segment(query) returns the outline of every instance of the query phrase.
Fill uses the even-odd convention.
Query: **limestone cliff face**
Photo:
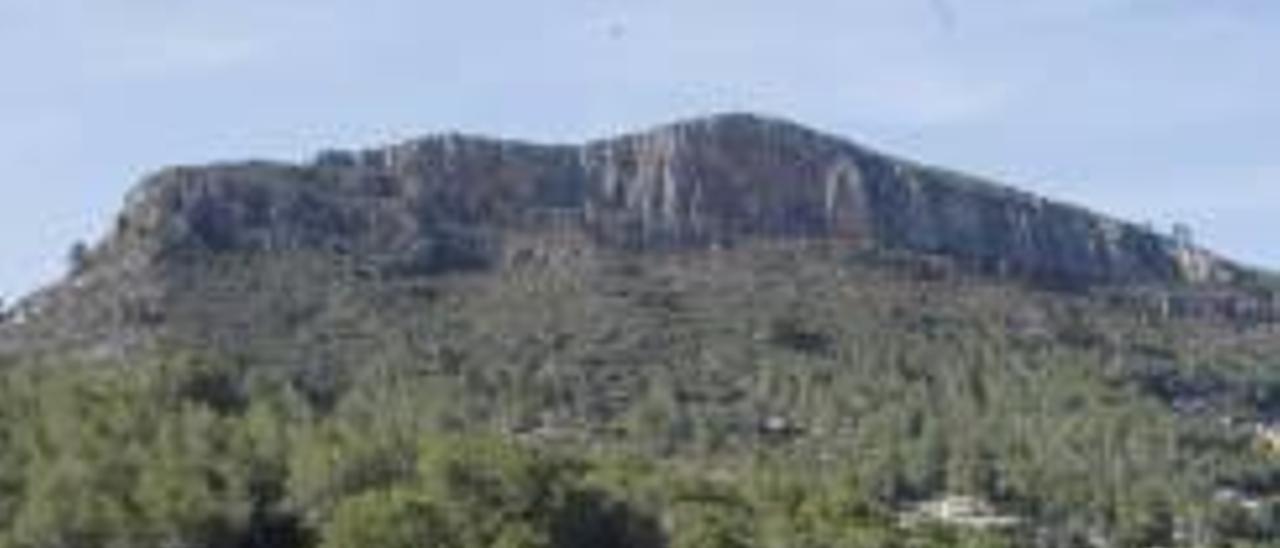
[[[511,234],[571,230],[600,245],[647,249],[729,246],[752,239],[819,239],[854,246],[939,254],[989,271],[1075,284],[1226,281],[1237,271],[1233,265],[1150,230],[966,176],[898,160],[790,123],[751,115],[725,115],[668,125],[651,131],[577,146],[549,146],[452,135],[432,137],[383,149],[326,153],[306,166],[255,163],[169,170],[152,177],[132,194],[117,231],[100,254],[159,253],[193,249],[212,251],[306,249],[329,250],[422,271],[490,261]]]

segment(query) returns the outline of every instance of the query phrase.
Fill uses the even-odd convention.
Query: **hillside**
[[[0,351],[39,340],[64,349],[69,341],[92,343],[110,355],[168,328],[189,306],[169,302],[204,298],[188,284],[216,283],[200,263],[261,259],[291,271],[299,291],[337,276],[397,282],[457,271],[510,272],[529,262],[558,263],[570,257],[623,251],[661,253],[725,250],[768,241],[807,244],[824,242],[841,254],[894,253],[943,262],[956,269],[1062,289],[1146,285],[1213,288],[1180,300],[1184,307],[1221,309],[1262,319],[1277,316],[1269,292],[1256,292],[1258,274],[1170,236],[970,177],[899,160],[792,123],[736,113],[677,123],[646,132],[577,146],[547,146],[454,135],[436,136],[392,147],[355,152],[328,151],[307,166],[261,162],[167,169],[149,178],[130,193],[112,234],[82,257],[67,280],[26,301],[14,314],[38,336],[0,335]],[[223,300],[245,301],[251,288],[225,288],[196,309]],[[278,270],[241,269],[244,282]],[[203,315],[201,330],[225,324],[222,318]]]
[[[190,510],[245,538],[211,541],[197,525],[169,531],[188,545],[271,545],[257,535],[290,533],[283,546],[415,545],[359,536],[366,512],[390,523],[421,523],[412,497],[457,500],[467,487],[437,485],[442,457],[418,441],[479,436],[587,460],[561,466],[605,475],[559,487],[634,509],[662,540],[605,535],[582,546],[924,546],[930,528],[899,528],[894,517],[949,496],[975,497],[1010,516],[1017,527],[990,532],[945,522],[936,545],[1017,546],[1261,546],[1280,533],[1280,462],[1264,436],[1280,418],[1280,298],[1273,278],[1175,237],[979,179],[906,161],[784,121],[733,113],[579,145],[542,145],[449,134],[367,151],[330,151],[303,165],[256,162],[165,169],[133,189],[112,233],[80,255],[65,279],[25,299],[1,321],[0,463],[26,472],[0,476],[0,527],[0,547],[58,546],[56,513],[95,515],[95,502],[51,510],[37,503],[78,482],[75,470],[129,470],[148,478],[151,451],[232,476],[238,499],[220,490]],[[711,542],[680,528],[677,507],[695,502],[749,538]],[[157,527],[171,527],[131,493],[113,510]],[[488,464],[522,482],[534,456]],[[151,541],[102,526],[120,545],[151,545]],[[184,431],[228,438],[210,447],[182,437]],[[442,520],[461,532],[475,516]],[[104,501],[122,495],[103,479]],[[690,480],[676,488],[659,480],[666,476]]]

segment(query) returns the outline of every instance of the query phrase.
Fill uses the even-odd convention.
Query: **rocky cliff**
[[[333,347],[344,364],[372,351],[348,340],[382,341],[423,336],[412,318],[445,290],[428,287],[450,273],[481,273],[522,285],[525,274],[609,296],[636,264],[683,254],[701,259],[745,255],[743,267],[760,247],[819,248],[830,256],[909,267],[883,273],[891,278],[924,271],[974,274],[997,285],[1009,278],[1041,287],[1080,289],[1161,317],[1185,313],[1252,322],[1280,317],[1276,292],[1250,285],[1259,275],[1167,235],[971,177],[908,162],[784,121],[738,114],[694,120],[577,146],[536,144],[445,134],[379,149],[325,152],[305,165],[252,162],[166,169],[148,178],[129,194],[112,234],[78,256],[68,278],[26,299],[0,321],[0,354],[82,347],[109,356],[159,339],[177,339],[180,346],[237,350],[253,339],[258,346],[304,354],[269,357],[288,364],[316,361],[309,349]],[[933,289],[944,293],[958,290],[944,282]],[[412,301],[418,308],[387,314]]]
[[[1207,253],[1150,230],[966,176],[899,160],[790,123],[751,115],[724,115],[663,126],[652,131],[575,146],[548,146],[455,135],[436,136],[381,149],[323,153],[313,164],[300,166],[260,163],[170,169],[150,178],[131,194],[116,233],[101,251],[250,250],[324,249],[422,271],[485,262],[502,248],[506,232],[577,231],[602,245],[646,249],[722,247],[753,239],[822,239],[859,247],[913,251],[946,256],[988,271],[1074,285],[1105,283],[1226,281],[1237,268]]]

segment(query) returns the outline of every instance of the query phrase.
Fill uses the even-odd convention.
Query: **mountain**
[[[420,535],[457,535],[457,546],[1265,546],[1280,533],[1280,452],[1280,286],[1273,274],[1229,261],[1187,240],[972,177],[906,161],[786,121],[729,113],[579,145],[547,145],[447,134],[367,151],[326,151],[304,165],[260,161],[164,169],[131,191],[111,233],[96,245],[74,248],[67,276],[0,315],[0,546],[160,546],[420,546]],[[507,445],[573,454],[551,465]]]
[[[504,232],[578,231],[597,244],[627,248],[713,248],[757,238],[838,240],[850,245],[939,254],[988,269],[1080,285],[1101,282],[1230,281],[1239,268],[1198,249],[1143,228],[973,178],[898,160],[788,122],[747,115],[724,115],[669,125],[643,133],[577,146],[546,146],[455,135],[436,136],[392,147],[355,153],[329,152],[307,167],[259,163],[169,170],[151,178],[133,193],[109,247],[139,248],[153,254],[176,250],[243,251],[321,250],[391,260],[412,268],[448,268],[464,262],[492,262],[505,246]]]
[[[68,278],[20,304],[0,331],[0,354],[82,347],[98,355],[117,355],[161,338],[198,339],[197,346],[224,349],[253,334],[225,335],[227,341],[209,341],[209,334],[244,332],[283,321],[291,307],[316,317],[295,320],[325,332],[335,329],[321,313],[339,293],[324,288],[367,286],[385,294],[406,283],[448,273],[517,272],[527,265],[599,265],[628,256],[716,256],[769,243],[798,248],[822,245],[839,255],[905,259],[921,267],[1064,290],[1118,291],[1153,308],[1258,320],[1277,317],[1276,298],[1256,283],[1266,275],[1233,263],[1178,238],[972,177],[903,160],[786,121],[749,114],[728,114],[674,123],[639,133],[578,145],[544,145],[450,134],[365,151],[327,151],[305,166],[261,161],[166,169],[148,178],[129,193],[113,232],[97,246],[80,250]],[[307,290],[291,305],[262,310],[252,304]],[[1129,289],[1160,287],[1157,298]],[[353,298],[371,306],[367,295]]]

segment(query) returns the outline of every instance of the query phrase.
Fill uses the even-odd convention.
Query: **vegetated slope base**
[[[122,364],[16,364],[3,376],[1,546],[50,546],[69,538],[135,545],[358,545],[415,546],[425,538],[455,538],[457,546],[489,546],[508,533],[535,545],[850,545],[890,546],[933,541],[1055,546],[1101,538],[1124,547],[1274,539],[1280,467],[1247,426],[1277,413],[1276,339],[1260,326],[1175,315],[1134,295],[1050,292],[963,274],[936,260],[788,243],[700,253],[636,254],[532,243],[496,268],[419,277],[371,271],[336,254],[217,254],[170,261],[157,274],[162,315],[140,317],[160,358],[132,357]],[[981,497],[1020,521],[1009,531],[968,532],[962,527],[898,530],[893,515],[910,504],[952,494]],[[607,529],[570,534],[566,520],[585,511],[570,501],[587,500],[593,512],[617,512]],[[467,439],[494,434],[533,449]],[[503,516],[497,529],[483,525],[487,511]],[[199,355],[195,361],[171,357],[174,351]]]
[[[1177,314],[1168,302],[1194,299],[1169,288],[1103,288],[1090,292],[1059,292],[963,273],[939,258],[844,250],[823,244],[774,243],[708,253],[635,254],[594,249],[531,246],[495,268],[424,276],[386,275],[330,255],[217,255],[167,266],[163,317],[155,328],[161,347],[196,349],[290,376],[322,399],[368,370],[409,369],[462,382],[512,384],[513,395],[491,394],[496,402],[534,398],[538,404],[505,420],[510,429],[601,427],[620,417],[645,397],[652,385],[667,382],[698,402],[786,415],[793,402],[756,401],[772,392],[777,376],[812,375],[819,379],[844,372],[877,375],[908,364],[923,375],[946,374],[965,361],[997,370],[1037,356],[1068,356],[1084,364],[1074,367],[1152,386],[1183,384],[1159,392],[1169,400],[1194,399],[1207,411],[1265,418],[1277,409],[1266,384],[1245,388],[1241,379],[1264,374],[1280,342],[1271,326],[1212,313]],[[813,409],[835,409],[847,404],[841,390],[833,390],[833,401],[809,402]],[[743,416],[738,428],[749,430],[756,420]],[[558,249],[553,257],[538,250]]]

